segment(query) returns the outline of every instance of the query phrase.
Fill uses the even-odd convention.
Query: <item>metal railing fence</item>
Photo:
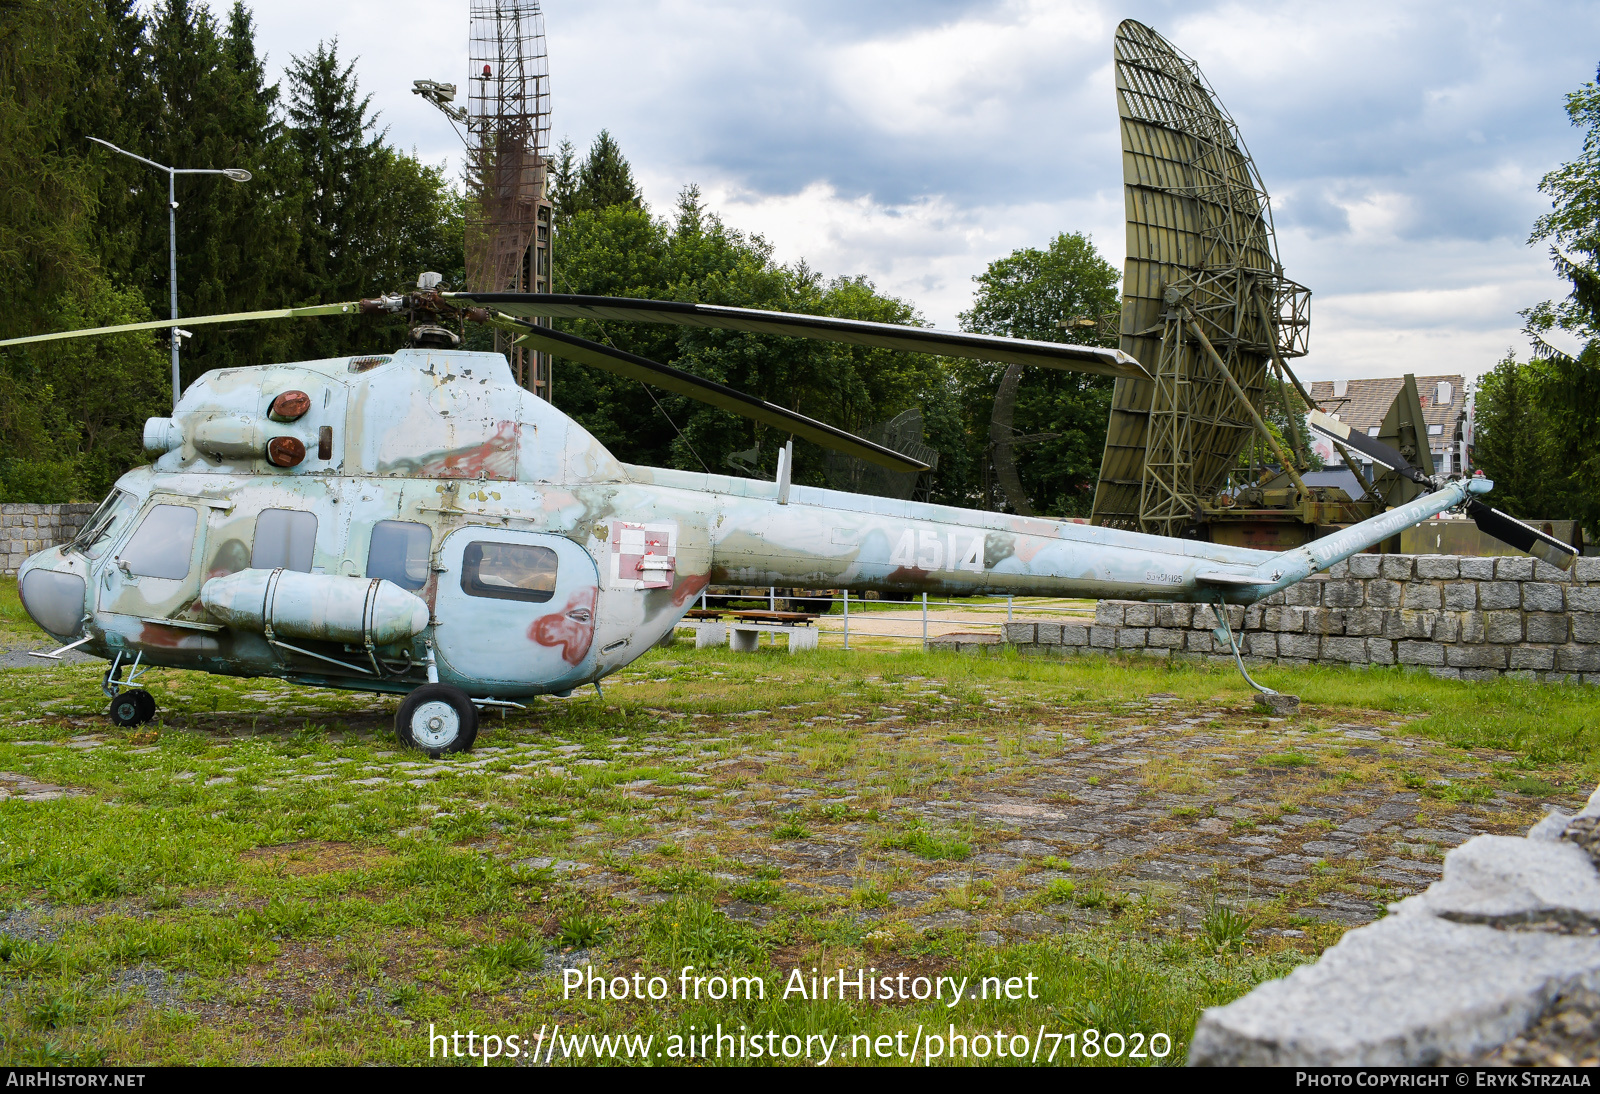
[[[818,616],[814,624],[825,634],[841,636],[844,649],[849,649],[853,622],[857,638],[919,639],[925,648],[930,640],[952,632],[966,632],[972,628],[992,628],[1000,632],[1007,623],[1047,616],[1063,616],[1092,621],[1095,602],[1085,601],[1078,605],[1062,604],[1065,598],[987,597],[932,599],[925,593],[910,601],[867,599],[847,591],[779,592],[776,586],[763,591],[716,592],[703,590],[697,606],[710,611],[718,600],[729,611],[737,610],[735,604],[766,601],[767,610],[777,611],[780,601],[802,601],[804,612]],[[886,622],[906,617],[907,626],[889,630]],[[961,619],[947,617],[960,612]]]

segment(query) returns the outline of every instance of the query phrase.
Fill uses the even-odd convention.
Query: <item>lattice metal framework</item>
[[[547,197],[547,157],[550,127],[550,84],[542,15],[538,0],[471,0],[467,130],[470,196],[466,232],[467,290],[551,292],[551,207]],[[497,334],[497,349],[508,354],[517,380],[548,400],[553,393],[549,356],[509,344]]]
[[[1200,503],[1220,488],[1254,428],[1249,417],[1187,325],[1197,322],[1252,402],[1261,409],[1275,344],[1281,359],[1307,352],[1310,291],[1284,278],[1276,247],[1268,196],[1235,125],[1194,62],[1153,31],[1131,19],[1118,26],[1114,54],[1123,151],[1127,232],[1120,347],[1150,368],[1152,380],[1117,380],[1093,523],[1180,536],[1198,515]]]

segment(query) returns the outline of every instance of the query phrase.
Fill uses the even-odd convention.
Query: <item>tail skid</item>
[[[1232,631],[1224,605],[1228,603],[1252,604],[1395,535],[1431,515],[1460,505],[1473,494],[1492,490],[1492,483],[1482,478],[1451,480],[1444,488],[1321,539],[1273,556],[1248,575],[1198,574],[1197,583],[1213,589],[1219,625],[1214,634],[1227,643],[1242,677],[1258,694],[1257,703],[1276,714],[1288,714],[1298,707],[1299,698],[1279,693],[1253,679],[1245,668],[1237,635]]]

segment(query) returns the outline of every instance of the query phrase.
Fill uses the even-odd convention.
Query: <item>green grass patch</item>
[[[1077,889],[1075,882],[1070,879],[1054,879],[1040,891],[1039,896],[1040,901],[1045,904],[1054,904],[1063,903],[1073,900]]]
[[[1518,794],[1536,797],[1547,797],[1558,793],[1559,788],[1543,778],[1522,774],[1502,776],[1502,780],[1508,789]]]
[[[961,861],[968,859],[972,853],[970,843],[956,836],[938,836],[920,827],[913,827],[885,835],[880,842],[885,849],[905,850],[926,859]]]
[[[812,833],[797,818],[787,818],[774,827],[773,832],[774,838],[781,840],[799,840],[808,838]]]
[[[1289,767],[1287,768],[1310,766],[1316,763],[1315,758],[1299,752],[1291,751],[1260,756],[1255,762],[1260,766],[1269,767]]]
[[[956,1024],[1017,1030],[1109,1029],[1170,1035],[1179,1063],[1197,1015],[1287,971],[1339,936],[1337,928],[1306,924],[1307,940],[1248,939],[1250,919],[1295,924],[1300,903],[1263,901],[1240,932],[1220,910],[1187,925],[1152,910],[1175,896],[1120,893],[1085,870],[1032,887],[1029,871],[1069,869],[1077,844],[990,861],[975,851],[1032,835],[1027,814],[979,814],[974,793],[1072,813],[1086,751],[1178,713],[1231,758],[1192,763],[1237,770],[1261,792],[1182,790],[1176,804],[1132,769],[1098,766],[1093,785],[1134,796],[1179,840],[1239,804],[1238,830],[1306,809],[1359,766],[1362,787],[1393,795],[1409,775],[1431,814],[1467,808],[1492,787],[1523,812],[1593,782],[1599,689],[1451,681],[1405,672],[1262,669],[1269,684],[1303,696],[1302,714],[1266,733],[1233,669],[1114,658],[1056,662],[893,650],[734,653],[676,648],[650,652],[605,687],[483,718],[478,753],[432,763],[393,742],[394,699],[157,668],[149,675],[161,720],[138,739],[106,725],[96,665],[48,665],[0,673],[0,772],[64,788],[62,798],[0,801],[0,906],[12,913],[0,933],[0,1035],[17,1065],[178,1063],[413,1064],[427,1058],[426,1027],[514,1030],[559,1021],[580,1032],[669,1035],[693,1025],[872,1035],[952,1020],[941,1007],[775,1002],[791,968],[924,968],[953,976],[1036,975],[1039,999],[963,1005]],[[561,999],[559,960],[615,973],[733,972],[767,979],[767,1000],[632,1002]],[[1345,723],[1434,738],[1438,746],[1381,742],[1382,760],[1352,765],[1325,747]],[[0,581],[0,626],[34,649],[46,642],[19,613],[13,583]],[[1061,932],[1029,942],[980,942],[1023,912]],[[1339,863],[1306,884],[1332,886]],[[1331,773],[1283,760],[1318,757]],[[1173,695],[1153,714],[1148,695]]]

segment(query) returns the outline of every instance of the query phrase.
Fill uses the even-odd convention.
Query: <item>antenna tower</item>
[[[1116,86],[1121,123],[1127,220],[1127,246],[1121,319],[1121,349],[1147,365],[1152,380],[1116,380],[1106,446],[1093,512],[1093,523],[1171,536],[1190,534],[1207,502],[1222,488],[1253,432],[1268,389],[1268,369],[1288,372],[1285,360],[1307,353],[1309,291],[1284,276],[1274,236],[1268,196],[1236,126],[1193,61],[1148,27],[1128,19],[1119,26],[1115,41]]]
[[[550,86],[542,14],[538,0],[471,0],[467,127],[469,201],[466,219],[466,275],[468,292],[550,292],[551,260],[551,206],[547,195],[548,147],[550,127]],[[552,396],[551,357],[513,344],[504,334],[496,333],[496,350],[507,354],[517,381],[548,401]]]

